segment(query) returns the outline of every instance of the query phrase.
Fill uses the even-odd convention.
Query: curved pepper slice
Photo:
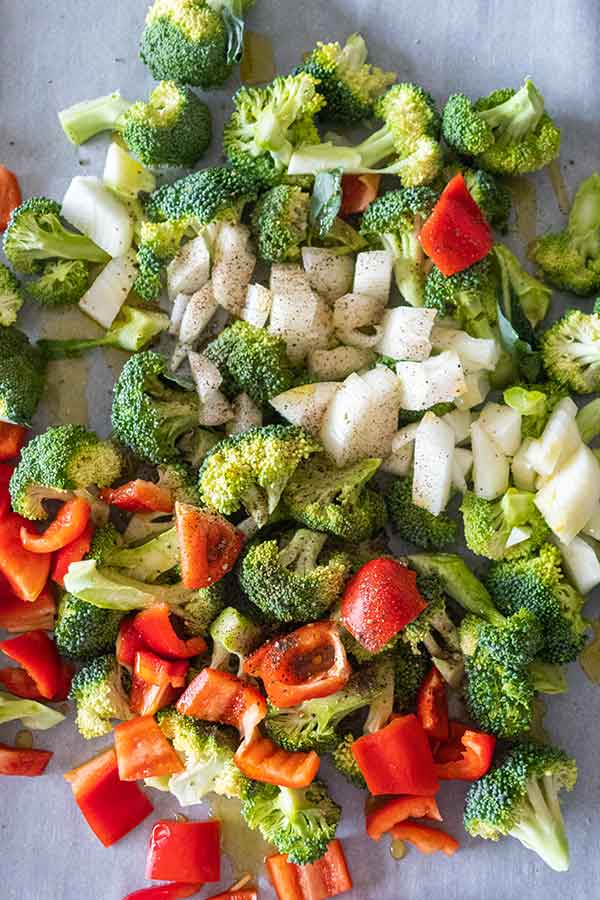
[[[188,589],[197,589],[207,587],[219,581],[234,567],[244,542],[244,536],[235,526],[222,516],[188,504],[177,503],[175,507],[177,533],[180,552],[182,582]]]
[[[4,461],[13,459],[18,456],[26,438],[27,428],[23,426],[0,421],[0,461]]]
[[[372,734],[361,737],[352,744],[351,750],[373,796],[392,794],[405,794],[421,796],[430,796],[436,794],[439,788],[439,784],[429,743],[426,735],[417,719],[413,714],[395,717],[387,726]]]
[[[422,683],[418,693],[417,702],[417,716],[424,730],[429,737],[442,742],[448,739],[449,731],[448,702],[445,682],[436,667],[432,666],[428,674]]]
[[[379,801],[366,813],[366,832],[374,840],[379,840],[386,833],[392,830],[395,825],[409,818],[426,818],[438,821],[443,821],[436,801],[433,796],[402,796]]]
[[[23,525],[20,532],[22,545],[32,553],[41,554],[51,553],[60,550],[80,537],[88,524],[90,516],[90,506],[83,498],[77,497],[65,502],[58,512],[55,518],[44,532],[40,534],[31,531]]]
[[[250,885],[251,880],[251,876],[247,875],[226,891],[210,897],[206,900],[258,900],[258,893],[256,889]]]
[[[297,865],[289,862],[286,855],[279,854],[268,857],[266,861],[268,873],[279,900],[325,900],[352,890],[353,885],[341,842],[336,838],[329,844],[327,852],[322,858],[313,863],[305,865]]]
[[[189,664],[187,660],[183,661],[175,661],[162,659],[150,651],[143,649],[135,653],[135,660],[132,683],[129,701],[132,710],[142,716],[153,715],[161,709],[172,704],[177,698],[185,684]]]
[[[159,655],[168,658],[185,659],[203,654],[207,649],[206,641],[200,636],[186,640],[179,638],[170,620],[170,609],[168,604],[158,604],[137,614],[134,620],[134,625],[146,646]]]
[[[0,670],[0,684],[9,692],[18,697],[39,701],[46,699],[40,692],[34,679],[23,669],[19,667],[7,667]]]
[[[165,776],[182,772],[184,767],[179,757],[155,720],[153,716],[147,715],[119,723],[114,730],[115,751],[117,756],[119,776],[122,781],[136,781],[144,778]]]
[[[244,739],[249,739],[259,722],[266,717],[267,709],[266,701],[256,688],[232,674],[213,669],[207,667],[201,671],[189,685],[181,696],[176,706],[178,712],[208,721],[218,722],[236,727]]]
[[[94,533],[94,529],[92,523],[88,522],[84,530],[78,537],[56,552],[50,578],[64,588],[64,578],[71,564],[83,560],[90,550]]]
[[[398,824],[392,828],[392,836],[397,839],[410,842],[421,852],[427,855],[440,851],[449,856],[454,855],[460,846],[459,842],[445,831],[417,822],[406,821]]]
[[[7,515],[0,520],[0,570],[10,584],[14,592],[25,601],[32,602],[36,600],[43,590],[48,580],[52,558],[50,553],[32,553],[24,547],[21,541],[21,528],[28,525],[26,520],[13,513]]]
[[[202,883],[194,884],[188,884],[177,882],[170,882],[172,883],[152,887],[144,888],[127,895],[123,900],[183,900],[192,896],[198,892],[203,885]]]
[[[293,752],[284,750],[268,738],[256,732],[250,740],[242,742],[234,757],[235,764],[247,777],[257,781],[294,789],[306,788],[314,781],[320,765],[320,758],[314,751],[306,752]]]
[[[486,733],[473,730],[457,722],[451,722],[450,727],[450,741],[439,748],[434,756],[437,775],[440,780],[459,780],[474,781],[484,776],[489,770],[492,764],[496,741],[495,737]]]
[[[64,683],[62,662],[55,645],[46,632],[37,630],[0,642],[0,650],[24,668],[33,680],[42,696],[47,699],[53,699],[59,694]]]
[[[53,628],[56,611],[56,606],[53,593],[49,585],[45,587],[34,602],[25,601],[14,592],[10,584],[0,572],[0,627],[10,632],[17,632],[22,633],[40,629],[49,631]]]
[[[330,695],[344,686],[351,674],[351,669],[336,625],[328,620],[307,625],[263,645],[245,661],[244,672],[262,679],[267,694],[272,703],[281,708],[294,706],[306,700]]]
[[[123,510],[133,512],[144,512],[148,511],[170,513],[174,507],[174,501],[171,491],[153,482],[140,479],[135,479],[115,489],[105,488],[100,492],[101,499],[106,503],[117,507]]]
[[[12,748],[4,744],[0,744],[0,776],[21,776],[34,777],[42,775],[53,755],[51,751]]]

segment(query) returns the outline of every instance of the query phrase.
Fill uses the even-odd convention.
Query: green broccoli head
[[[223,166],[204,169],[190,174],[172,183],[163,185],[151,194],[145,205],[146,212],[151,221],[178,223],[184,220],[197,231],[213,222],[234,214],[236,221],[239,217],[239,206],[256,198],[258,185],[245,174],[230,167]]]
[[[199,505],[199,496],[195,473],[190,466],[182,462],[172,462],[158,465],[158,484],[170,492],[176,501],[195,505]]]
[[[22,289],[17,279],[8,267],[0,263],[0,326],[3,327],[13,326],[17,319],[17,315],[23,304],[24,300]]]
[[[395,677],[394,698],[395,705],[399,712],[405,711],[413,707],[416,701],[419,689],[429,669],[429,662],[425,655],[413,652],[410,646],[402,640],[396,642],[391,652],[391,656],[393,660]]]
[[[490,126],[477,112],[470,98],[462,93],[455,93],[448,98],[442,114],[442,131],[445,142],[454,150],[461,155],[471,157],[478,156],[487,150],[494,142],[494,135]]]
[[[516,838],[528,849],[538,854],[544,862],[556,871],[565,871],[569,865],[569,849],[558,797],[560,789],[572,790],[577,778],[576,761],[557,748],[546,745],[527,743],[516,745],[496,768],[471,786],[467,795],[464,820],[465,828],[470,835],[496,841],[508,835]]]
[[[386,502],[389,515],[397,532],[402,539],[423,549],[433,549],[440,550],[444,547],[455,542],[457,537],[458,526],[456,521],[443,513],[438,516],[432,515],[428,510],[415,506],[412,501],[412,477],[394,479],[386,495]]]
[[[111,484],[119,477],[122,467],[122,458],[112,443],[100,440],[97,435],[82,426],[69,424],[50,428],[30,441],[22,450],[20,460],[10,481],[10,492],[14,510],[25,517],[32,519],[43,519],[48,517],[43,505],[45,499],[67,499],[73,491],[92,485],[103,487]]]
[[[550,533],[549,529],[534,503],[536,494],[511,488],[500,499],[492,501],[486,500],[469,491],[464,494],[461,509],[466,543],[471,551],[492,560],[509,559],[530,555],[547,541]],[[519,527],[529,532],[529,537],[507,548],[507,542],[514,527]]]
[[[178,611],[179,615],[183,618],[186,627],[192,635],[206,634],[211,624],[218,616],[225,607],[227,602],[226,593],[230,588],[226,578],[210,586],[193,591],[188,599],[184,601]]]
[[[111,720],[115,719],[126,720],[131,717],[128,700],[123,687],[121,669],[114,655],[106,655],[97,657],[84,665],[73,678],[69,697],[76,702],[76,725],[81,735],[88,740],[109,733],[112,729]]]
[[[205,349],[205,354],[219,369],[224,381],[222,388],[228,396],[232,397],[242,392],[246,392],[257,405],[263,405],[271,398],[290,389],[297,382],[298,374],[288,358],[285,341],[281,338],[240,319],[226,328]]]
[[[444,276],[437,267],[433,266],[426,279],[424,290],[424,305],[437,311],[440,317],[451,317],[469,332],[481,320],[493,324],[497,317],[497,281],[490,255],[464,270],[448,277]]]
[[[307,240],[310,203],[310,195],[299,187],[291,185],[277,185],[265,193],[256,205],[252,219],[252,230],[257,243],[260,258],[266,263],[292,262],[299,259],[301,246]]]
[[[54,630],[56,646],[61,655],[71,659],[89,660],[100,655],[109,653],[114,649],[119,627],[123,614],[115,611],[100,609],[67,593],[63,595],[59,605]]]
[[[464,618],[460,627],[460,645],[466,658],[471,658],[481,649],[486,650],[493,659],[509,667],[518,668],[529,666],[542,648],[544,641],[543,630],[539,621],[529,610],[520,609],[501,624],[493,625],[476,616],[469,615]]]
[[[3,240],[3,248],[9,262],[16,271],[28,274],[39,272],[43,262],[54,259],[81,260],[97,263],[107,263],[109,256],[89,239],[83,235],[67,230],[60,221],[60,205],[54,201],[43,197],[34,197],[24,202],[12,212]]]
[[[545,331],[541,337],[542,357],[544,367],[549,378],[563,388],[575,393],[586,394],[598,391],[600,387],[600,317],[597,313],[587,314],[573,308]]]
[[[480,647],[472,656],[467,658],[465,664],[466,677],[465,698],[469,713],[482,730],[503,738],[513,738],[528,732],[533,721],[535,692],[532,679],[528,671],[522,667],[506,665],[499,661],[487,649]]]
[[[331,757],[333,764],[338,772],[345,777],[348,782],[358,788],[366,790],[366,782],[351,749],[356,739],[352,733],[346,733],[332,752]]]
[[[385,501],[379,494],[368,488],[367,484],[378,469],[381,461],[376,459],[366,459],[339,469],[324,455],[320,455],[300,466],[284,491],[283,499],[285,508],[292,518],[306,527],[316,531],[322,531],[345,540],[359,542],[370,538],[383,529],[386,518]]]
[[[27,285],[27,293],[35,300],[43,306],[58,306],[75,305],[87,291],[90,281],[90,268],[88,263],[80,259],[74,260],[56,260],[45,263],[42,274]]]
[[[0,327],[0,419],[23,425],[30,425],[43,393],[45,385],[46,369],[46,358],[37,346],[30,344],[26,335],[13,326]]]
[[[134,284],[134,289],[138,295],[147,301],[152,302],[159,297],[163,289],[166,277],[167,266],[178,253],[183,240],[189,228],[189,219],[185,217],[179,220],[169,220],[162,222],[142,222],[139,228],[136,257],[138,271]]]
[[[488,222],[498,230],[503,233],[507,231],[509,218],[512,207],[512,195],[510,191],[497,177],[481,169],[463,168],[462,172],[469,192],[483,213]],[[456,167],[452,174],[460,170]]]
[[[556,406],[564,397],[568,395],[566,390],[554,382],[547,382],[543,384],[527,385],[515,385],[505,390],[503,395],[504,403],[510,406],[522,415],[522,439],[540,437],[551,414]]]

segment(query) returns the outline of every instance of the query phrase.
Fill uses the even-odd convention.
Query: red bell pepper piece
[[[19,667],[7,667],[0,670],[0,684],[8,691],[14,695],[26,699],[41,701],[46,699],[39,691],[36,683],[26,671]]]
[[[454,855],[460,846],[459,842],[445,831],[420,823],[409,821],[404,821],[392,827],[392,836],[396,839],[410,842],[421,852],[428,855],[440,851],[449,856]]]
[[[171,491],[152,482],[140,479],[136,479],[114,489],[104,488],[100,493],[101,499],[106,503],[117,507],[123,510],[136,513],[148,511],[170,513],[174,507],[174,501]]]
[[[351,890],[353,886],[342,845],[337,838],[330,843],[326,854],[314,863],[300,866],[289,862],[286,855],[279,854],[268,857],[266,861],[268,874],[279,900],[325,900]]]
[[[235,755],[234,759],[237,766],[247,777],[257,781],[273,784],[289,788],[305,788],[315,780],[320,764],[320,758],[314,751],[306,752],[293,752],[282,749],[270,739],[257,732],[247,741],[242,742]]]
[[[51,699],[55,698],[63,685],[62,668],[61,660],[55,645],[46,632],[37,630],[0,642],[0,650],[6,655],[22,666],[35,682],[39,691],[44,698]]]
[[[66,773],[65,778],[70,784],[76,801],[89,826],[105,847],[111,846],[131,831],[152,812],[152,804],[136,783],[119,780],[116,753],[112,747],[77,768]]]
[[[256,688],[232,674],[205,667],[187,687],[177,703],[176,708],[181,714],[193,716],[207,721],[218,722],[236,727],[246,740],[253,734],[256,727],[266,716],[267,706],[264,698]]]
[[[83,498],[77,497],[64,503],[54,519],[43,533],[32,532],[25,526],[21,527],[20,535],[23,546],[32,553],[43,554],[56,552],[79,538],[87,526],[90,518],[90,506]]]
[[[21,776],[34,777],[42,775],[53,755],[51,751],[12,748],[4,744],[0,744],[0,776]]]
[[[48,630],[53,628],[56,611],[56,605],[51,588],[47,585],[34,602],[27,602],[15,594],[10,585],[0,571],[0,627],[10,632],[26,632],[39,629]]]
[[[0,463],[0,519],[9,513],[11,509],[11,500],[9,490],[9,483],[15,468],[14,466],[4,463]]]
[[[14,424],[0,421],[0,461],[4,461],[13,459],[18,456],[26,438],[27,430],[24,426]]]
[[[64,587],[64,578],[71,564],[83,560],[90,550],[94,532],[93,524],[89,521],[83,532],[78,537],[55,553],[51,575],[51,579],[62,587]]]
[[[136,781],[144,778],[175,774],[183,771],[184,767],[179,757],[153,717],[148,715],[132,719],[118,724],[114,730],[115,749],[117,757],[119,776],[122,781]]]
[[[251,880],[250,876],[246,876],[228,890],[217,895],[214,895],[206,900],[258,900],[258,893],[256,888],[247,885]]]
[[[168,684],[160,685],[151,684],[133,674],[132,683],[129,698],[129,705],[131,710],[139,716],[153,716],[160,710],[172,705],[178,698],[180,691]]]
[[[434,758],[437,775],[440,780],[458,780],[475,781],[484,776],[490,769],[493,759],[496,742],[496,738],[492,735],[470,729],[460,723],[451,722],[450,742],[444,744],[437,750]]]
[[[149,684],[158,685],[169,684],[173,687],[182,689],[185,685],[189,664],[187,660],[176,661],[163,659],[148,650],[138,650],[135,657],[134,674]]]
[[[148,649],[135,625],[135,615],[125,617],[120,624],[116,644],[116,657],[118,662],[131,671],[134,667],[137,651]]]
[[[123,900],[183,900],[192,896],[198,892],[203,885],[201,884],[188,884],[173,882],[172,883],[141,889],[127,895]]]
[[[402,629],[419,615],[428,605],[416,587],[416,573],[396,560],[388,558],[379,558],[370,561],[361,567],[347,584],[343,596],[341,610],[343,624],[360,643],[371,652],[378,652]]]
[[[442,742],[448,740],[449,730],[448,701],[445,682],[436,667],[432,667],[419,689],[417,700],[417,716],[423,728],[429,737]]]
[[[150,838],[145,875],[148,880],[180,881],[186,883],[204,883],[220,881],[220,823],[215,819],[203,822],[180,822],[169,820],[161,820],[154,825]]]
[[[0,520],[0,570],[9,582],[14,592],[24,600],[31,602],[35,601],[41,593],[48,579],[51,562],[51,553],[33,553],[23,547],[20,534],[22,527],[28,523],[17,514],[9,514]]]
[[[363,212],[378,195],[381,176],[376,174],[349,174],[342,177],[342,200],[340,213],[344,217]]]
[[[244,670],[247,674],[261,678],[270,700],[278,707],[292,707],[306,700],[330,695],[345,685],[352,672],[336,625],[329,621],[319,621],[305,626],[263,645],[245,661]]]
[[[450,180],[420,232],[419,239],[424,250],[444,276],[450,276],[469,267],[486,256],[492,248],[494,241],[492,230],[468,190],[463,175],[459,173]]]
[[[170,617],[171,613],[167,603],[156,605],[137,614],[134,620],[134,625],[146,646],[159,655],[167,658],[186,659],[203,654],[207,649],[206,641],[200,636],[185,640],[180,638],[173,627]]]
[[[404,794],[426,796],[434,795],[440,788],[429,743],[421,725],[413,714],[395,717],[389,725],[370,735],[365,735],[354,742],[351,749],[371,793],[375,796],[389,794]]]
[[[2,232],[7,228],[12,212],[22,203],[22,195],[20,186],[16,175],[4,165],[0,165],[0,232]]]
[[[180,552],[182,582],[187,588],[194,589],[207,587],[219,581],[234,567],[244,542],[243,534],[224,517],[188,504],[178,503],[175,506],[177,534]]]
[[[397,824],[409,818],[426,818],[442,822],[442,818],[435,797],[429,796],[402,796],[379,801],[366,813],[366,832],[374,840],[378,840],[386,833],[390,831]]]

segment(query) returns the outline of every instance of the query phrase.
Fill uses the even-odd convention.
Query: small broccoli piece
[[[399,639],[390,653],[394,662],[395,680],[394,698],[396,707],[400,712],[405,711],[413,707],[416,701],[419,689],[429,669],[429,663],[425,655],[415,654],[407,643],[402,642],[402,632]]]
[[[209,632],[213,642],[213,649],[210,667],[214,669],[224,669],[228,671],[232,655],[238,658],[238,673],[242,675],[245,658],[251,654],[261,641],[263,630],[245,615],[233,607],[229,606],[225,608],[213,622]]]
[[[14,510],[25,517],[32,519],[43,519],[48,516],[42,502],[47,499],[66,500],[73,491],[92,485],[103,487],[111,484],[121,475],[122,459],[114,445],[107,441],[101,441],[96,434],[79,425],[68,424],[50,428],[30,441],[22,450],[20,460],[10,480],[10,493]]]
[[[277,507],[286,486],[301,462],[322,448],[306,431],[294,426],[271,425],[263,428],[254,428],[221,441],[206,457],[199,471],[199,485],[203,501],[225,515],[230,515],[242,507],[252,516],[260,527],[264,525]]]
[[[30,425],[43,393],[46,373],[46,361],[42,352],[35,346],[30,344],[26,335],[13,326],[0,327],[0,419],[22,425]]]
[[[493,624],[502,624],[505,618],[495,606],[489,592],[479,579],[473,574],[462,557],[456,554],[446,553],[422,553],[408,556],[407,561],[408,565],[417,571],[419,578],[418,583],[424,593],[427,584],[424,579],[434,577],[440,583],[444,593],[457,603],[467,612],[480,617]]]
[[[442,133],[445,141],[453,150],[462,155],[472,157],[479,156],[494,143],[494,135],[492,129],[485,119],[478,114],[470,98],[462,93],[454,93],[448,98],[442,114]]]
[[[95,560],[100,567],[108,565],[108,560],[111,554],[123,547],[123,540],[120,533],[112,523],[108,522],[106,524],[96,528],[94,532],[90,549],[85,558]]]
[[[488,222],[503,234],[507,231],[509,218],[512,207],[512,195],[510,191],[497,177],[481,169],[463,168],[462,172],[469,192],[483,213]],[[454,166],[454,170],[450,169],[446,170],[448,176],[462,170]]]
[[[117,438],[142,458],[154,463],[174,461],[178,455],[177,441],[185,433],[192,430],[197,426],[199,415],[199,401],[195,392],[183,389],[168,377],[166,359],[161,355],[152,351],[144,351],[133,356],[126,362],[114,386],[112,412],[112,425]]]
[[[396,80],[396,74],[384,71],[367,63],[368,53],[363,36],[355,33],[348,38],[344,47],[336,42],[325,44],[320,41],[295,72],[307,72],[319,82],[319,93],[325,98],[326,104],[321,114],[323,118],[346,125],[353,125],[373,116],[375,100]]]
[[[543,646],[544,639],[542,626],[536,617],[529,610],[520,609],[501,624],[493,625],[475,616],[469,615],[463,619],[460,629],[460,645],[466,658],[471,658],[481,649],[487,651],[491,657],[504,665],[515,668],[529,666]]]
[[[337,771],[345,777],[348,782],[358,788],[366,789],[367,785],[363,775],[352,753],[351,748],[356,739],[352,733],[346,733],[331,754],[332,761]]]
[[[24,202],[12,212],[3,240],[3,248],[9,262],[16,271],[28,274],[34,274],[40,271],[42,261],[55,259],[80,260],[97,263],[106,263],[109,259],[108,255],[84,235],[67,230],[60,220],[60,205],[54,201],[41,197],[34,197]]]
[[[179,502],[195,505],[199,505],[199,496],[195,472],[185,463],[176,462],[163,464],[158,466],[158,485],[170,491],[175,500]]]
[[[297,186],[287,185],[279,185],[272,188],[263,195],[254,210],[252,220],[252,231],[257,243],[260,258],[267,263],[290,262],[299,259],[301,245],[306,242],[308,234],[308,223],[310,204],[310,195]]]
[[[322,531],[345,540],[360,542],[371,538],[384,527],[386,518],[385,501],[381,496],[367,487],[367,483],[378,469],[381,461],[376,459],[366,459],[339,469],[322,454],[299,467],[285,489],[283,497],[285,509],[295,521],[315,531]]]
[[[496,243],[493,252],[499,265],[502,296],[502,304],[505,314],[509,320],[518,325],[520,318],[525,317],[531,329],[535,328],[545,317],[548,311],[552,294],[550,289],[523,269],[517,258],[504,245]],[[515,328],[521,334],[520,327]]]
[[[412,477],[394,479],[386,496],[387,509],[397,532],[402,539],[423,549],[432,549],[439,550],[456,541],[458,527],[457,522],[443,513],[438,516],[434,516],[428,511],[420,507],[415,506],[412,501]]]
[[[90,279],[90,271],[89,264],[82,260],[58,260],[45,263],[42,275],[35,280],[27,283],[27,293],[35,300],[43,306],[60,306],[73,305],[77,304],[89,287]]]
[[[530,555],[549,539],[550,530],[535,505],[535,493],[509,488],[500,500],[488,501],[469,491],[464,494],[461,509],[466,543],[471,551],[492,560],[509,559]],[[513,527],[523,527],[531,534],[527,539],[507,548],[507,542]]]
[[[121,669],[115,657],[111,655],[98,656],[83,666],[73,678],[69,697],[76,702],[76,725],[81,735],[88,740],[111,732],[112,728],[111,719],[126,720],[132,717],[125,691],[123,687]]]
[[[101,338],[85,339],[40,340],[38,345],[48,359],[61,359],[79,356],[84,352],[100,347],[111,347],[129,352],[138,352],[156,339],[159,334],[167,330],[169,326],[169,317],[161,312],[124,305],[113,323]]]
[[[420,582],[428,583],[428,604],[425,610],[402,630],[401,638],[410,648],[412,653],[417,655],[421,653],[421,645],[423,646],[446,681],[455,687],[460,683],[463,673],[463,661],[458,630],[446,611],[446,602],[441,583],[436,579],[419,579],[419,587],[423,586]]]
[[[588,394],[600,390],[600,314],[586,314],[576,309],[571,309],[560,319],[549,327],[541,336],[542,358],[544,367],[549,378],[561,387],[575,393]]]
[[[520,413],[522,417],[522,439],[540,437],[551,414],[558,403],[567,395],[567,391],[553,382],[548,382],[540,385],[515,385],[505,390],[503,396],[504,402]]]
[[[207,634],[209,627],[226,605],[226,591],[230,590],[226,579],[221,579],[220,581],[206,588],[202,588],[193,592],[190,598],[184,601],[178,610],[178,614],[183,618],[187,629],[192,635]]]
[[[252,543],[243,558],[240,571],[240,583],[248,597],[268,618],[281,622],[308,622],[320,618],[340,597],[350,570],[350,560],[346,553],[326,550],[327,535],[301,528],[292,535],[284,535],[284,540],[279,542],[275,539]]]
[[[57,617],[54,629],[54,635],[57,648],[61,656],[81,660],[89,660],[100,655],[108,653],[114,649],[119,627],[123,614],[118,612],[100,609],[66,593],[62,598],[58,608]]]
[[[467,331],[471,331],[475,323],[482,319],[494,324],[497,317],[497,282],[492,262],[492,257],[488,256],[464,270],[448,277],[444,276],[437,267],[433,266],[425,281],[424,294],[424,305],[437,311],[440,317],[450,317],[458,321]]]
[[[511,615],[521,609],[527,609],[536,616],[542,625],[544,636],[544,646],[539,655],[543,661],[559,664],[570,662],[576,659],[586,642],[587,624],[581,614],[584,598],[568,583],[563,575],[560,550],[552,544],[544,544],[536,555],[528,558],[502,561],[493,564],[488,574],[486,583],[491,595],[501,611],[507,615]]]
[[[513,748],[501,764],[470,787],[466,800],[464,820],[465,828],[470,835],[494,841],[508,835],[516,838],[528,849],[538,854],[544,862],[556,871],[566,871],[569,866],[569,850],[558,795],[562,788],[570,790],[574,787],[577,776],[577,767],[574,759],[555,747],[531,743],[526,743]]]
[[[304,865],[314,862],[324,856],[328,846],[335,836],[342,810],[330,797],[324,784],[316,780],[307,788],[300,790],[281,787],[269,784],[248,781],[243,788],[241,813],[248,826],[254,830],[258,829],[266,841],[274,845],[279,852],[286,854],[289,861],[299,865]]]
[[[229,397],[233,397],[244,391],[257,405],[263,405],[271,398],[290,389],[297,381],[298,375],[287,355],[285,340],[245,321],[239,320],[226,328],[206,348],[204,353],[218,368],[224,379],[222,388]]]
[[[560,232],[547,234],[537,239],[530,248],[529,253],[531,259],[538,265],[546,279],[558,288],[582,296],[588,296],[600,289],[600,174],[594,173],[581,183],[575,196],[569,216],[567,228]]]
[[[422,224],[429,216],[438,198],[437,192],[430,187],[414,187],[385,193],[368,206],[362,218],[361,233],[370,243],[389,251],[393,256],[395,278],[398,289],[407,303],[415,307],[424,306],[425,258],[418,237]]]
[[[136,259],[138,268],[138,273],[134,283],[134,289],[139,296],[150,302],[156,300],[162,291],[165,282],[167,267],[178,253],[183,240],[190,227],[189,218],[185,217],[180,220],[170,220],[163,222],[142,222],[139,228]]]
[[[485,648],[481,648],[465,661],[466,678],[465,699],[469,713],[483,730],[502,738],[513,738],[526,733],[530,730],[533,721],[535,692],[532,679],[527,670],[521,667],[508,665],[500,662]]]
[[[163,185],[153,192],[146,204],[146,213],[153,222],[178,222],[188,219],[188,224],[196,230],[200,230],[216,220],[235,214],[236,222],[239,217],[239,204],[255,200],[258,186],[252,179],[232,168],[224,167],[214,167],[192,173],[170,184]]]
[[[4,327],[13,326],[17,319],[17,315],[23,304],[24,300],[22,289],[16,277],[7,267],[0,263],[0,326]]]

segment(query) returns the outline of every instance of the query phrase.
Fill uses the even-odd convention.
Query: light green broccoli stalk
[[[16,322],[18,313],[22,306],[24,301],[22,289],[15,275],[4,265],[0,263],[0,326],[7,327],[12,325]]]
[[[143,349],[169,328],[169,319],[167,315],[160,312],[124,305],[111,327],[100,338],[82,339],[42,340],[37,343],[48,359],[60,359],[80,356],[83,352],[100,347],[110,347],[133,353]]]

